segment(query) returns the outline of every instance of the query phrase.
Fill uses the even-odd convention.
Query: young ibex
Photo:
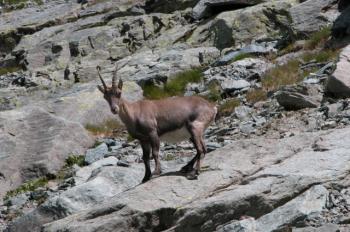
[[[98,65],[97,70],[102,83],[98,88],[103,94],[110,107],[112,114],[118,114],[131,136],[139,140],[143,151],[143,159],[145,166],[145,175],[142,182],[148,181],[152,175],[150,168],[150,154],[151,150],[155,163],[155,168],[154,175],[160,175],[161,171],[161,167],[159,157],[160,140],[171,142],[176,142],[187,139],[191,139],[196,149],[197,153],[195,157],[186,165],[180,170],[193,177],[199,174],[200,168],[201,156],[206,153],[206,147],[203,139],[204,131],[215,118],[217,111],[217,107],[202,98],[194,96],[188,97],[174,97],[161,100],[142,100],[134,102],[129,102],[121,97],[123,83],[120,78],[117,86],[116,83],[117,68],[113,73],[112,82],[112,86],[108,87],[104,81],[100,73],[100,68]],[[192,168],[196,162],[196,169]]]

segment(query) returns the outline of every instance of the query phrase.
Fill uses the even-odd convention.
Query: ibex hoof
[[[186,177],[188,180],[197,180],[198,178],[198,176],[195,170],[193,170],[193,171],[187,174]]]
[[[155,170],[152,174],[152,176],[158,176],[163,172],[160,170]]]
[[[150,177],[144,177],[142,181],[142,183],[144,183],[150,180]]]

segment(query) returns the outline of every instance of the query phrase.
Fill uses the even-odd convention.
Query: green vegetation
[[[249,103],[253,104],[260,101],[265,101],[267,98],[267,94],[265,90],[261,89],[256,89],[249,91],[246,95],[246,99]]]
[[[176,155],[168,153],[164,155],[163,160],[168,161],[175,160],[176,159]]]
[[[310,50],[314,49],[318,47],[324,46],[324,45],[327,41],[331,35],[331,27],[329,26],[330,27],[325,27],[323,28],[319,31],[310,36],[310,38],[306,41],[304,49]]]
[[[42,178],[35,179],[27,182],[18,187],[18,188],[7,192],[4,198],[5,200],[11,197],[21,194],[21,193],[33,191],[39,188],[40,187],[44,187],[48,183],[48,179],[46,177],[42,177]]]
[[[330,61],[335,59],[339,53],[340,52],[336,50],[326,49],[315,53],[311,52],[309,52],[305,53],[302,57],[303,61],[306,63],[313,61],[318,62],[325,62]]]
[[[77,165],[81,167],[85,166],[86,165],[85,161],[85,157],[82,155],[70,155],[67,159],[66,157],[65,163],[65,167],[71,167],[76,164]]]
[[[104,135],[106,136],[113,135],[123,130],[124,127],[123,127],[117,119],[108,119],[101,123],[97,124],[91,124],[89,123],[85,125],[85,129],[92,133],[94,135]]]
[[[247,53],[243,53],[241,54],[240,54],[231,60],[230,63],[231,63],[241,60],[248,58],[253,58],[257,56],[255,54]]]
[[[4,67],[0,68],[0,75],[3,75],[9,73],[15,72],[21,70],[21,68],[17,66],[12,66],[14,67]]]
[[[197,83],[201,81],[202,79],[202,71],[199,69],[193,69],[191,70],[190,70],[179,73],[172,78],[166,83],[164,84],[163,88],[161,87],[156,86],[147,84],[143,86],[144,96],[148,99],[161,99],[167,97],[175,96],[179,96],[183,95],[187,84],[190,83]]]
[[[236,107],[240,105],[240,103],[239,99],[235,98],[228,100],[221,105],[220,105],[218,110],[218,114],[220,117],[223,116],[228,116],[233,112]]]

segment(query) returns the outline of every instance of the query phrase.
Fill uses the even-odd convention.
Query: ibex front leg
[[[152,154],[155,162],[155,169],[153,173],[153,175],[160,175],[162,171],[161,170],[161,166],[159,158],[160,140],[158,136],[157,132],[153,132],[152,134],[151,132],[150,138],[152,150]]]
[[[151,175],[150,162],[150,155],[151,147],[150,143],[145,142],[141,142],[141,144],[143,152],[143,159],[145,166],[145,175],[142,181],[143,183],[149,180],[150,179],[152,174]]]

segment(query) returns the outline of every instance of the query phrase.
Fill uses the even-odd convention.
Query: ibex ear
[[[97,87],[100,91],[101,92],[104,94],[105,92],[104,88],[102,86],[98,85]]]
[[[122,90],[123,84],[123,82],[120,78],[118,84],[118,89]]]

